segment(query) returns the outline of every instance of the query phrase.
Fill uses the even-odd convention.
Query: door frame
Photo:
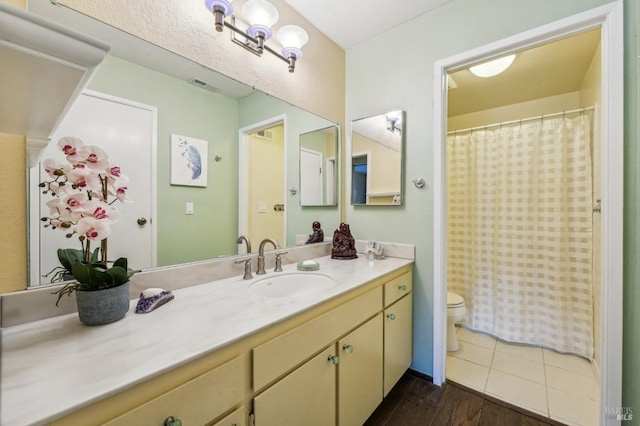
[[[249,227],[249,183],[248,179],[249,163],[249,135],[281,124],[284,126],[284,145],[283,149],[284,153],[283,163],[284,165],[283,200],[285,207],[283,218],[283,229],[284,241],[279,242],[284,248],[287,244],[287,220],[288,212],[286,190],[288,179],[288,171],[286,158],[288,145],[287,128],[287,114],[281,114],[253,124],[240,128],[238,134],[239,146],[238,165],[239,163],[238,178],[238,236],[243,235],[247,235]]]
[[[447,224],[445,147],[447,128],[447,74],[452,71],[467,67],[471,64],[570,36],[590,29],[601,28],[602,71],[602,193],[607,195],[602,198],[602,307],[600,319],[602,330],[602,349],[600,369],[600,424],[614,423],[615,417],[607,419],[607,411],[622,406],[622,362],[623,228],[623,162],[624,148],[623,125],[623,3],[619,0],[614,2],[436,62],[434,69],[434,263],[433,382],[438,385],[445,381],[446,343]]]

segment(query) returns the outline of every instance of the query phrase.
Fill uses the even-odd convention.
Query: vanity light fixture
[[[479,77],[492,77],[501,73],[507,69],[513,62],[515,58],[515,53],[510,55],[506,56],[487,62],[469,68],[470,72]]]
[[[214,15],[214,19],[216,31],[221,32],[225,26],[247,41],[241,42],[234,38],[234,41],[258,55],[262,55],[265,50],[286,62],[290,73],[295,71],[295,62],[302,57],[302,48],[308,41],[308,35],[304,29],[295,25],[286,25],[280,28],[275,35],[283,47],[281,54],[264,43],[272,37],[272,27],[277,23],[279,16],[278,9],[266,0],[249,0],[243,6],[242,10],[243,16],[248,22],[246,30],[242,29],[235,25],[236,21],[243,22],[233,16],[233,23],[229,23],[224,19],[233,14],[232,0],[205,0],[205,4],[208,10]]]

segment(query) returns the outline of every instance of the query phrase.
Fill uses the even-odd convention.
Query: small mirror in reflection
[[[351,204],[356,205],[402,205],[402,150],[404,127],[404,112],[400,110],[352,121],[351,168],[352,183],[351,188]]]

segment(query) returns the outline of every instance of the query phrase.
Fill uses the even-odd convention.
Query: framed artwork
[[[175,185],[207,187],[207,172],[208,142],[190,137],[172,134],[171,139],[171,184]]]

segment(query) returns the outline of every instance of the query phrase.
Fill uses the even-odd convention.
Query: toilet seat
[[[464,298],[460,295],[455,293],[449,292],[447,292],[447,307],[456,307],[464,305]]]

